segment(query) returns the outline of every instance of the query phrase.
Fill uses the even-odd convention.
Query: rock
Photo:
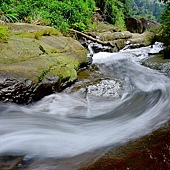
[[[149,170],[153,169],[157,170],[164,169],[170,169],[169,159],[170,155],[169,149],[170,147],[170,126],[168,125],[163,128],[161,128],[150,134],[141,138],[122,145],[114,148],[104,155],[94,163],[92,160],[91,165],[78,169],[81,170],[95,170],[100,169],[104,170],[119,169],[125,170],[126,169],[134,169]]]
[[[16,157],[18,156],[1,156],[0,159],[0,169],[3,170],[14,170],[18,169],[23,160],[23,157],[22,156],[18,157],[20,156]]]
[[[143,31],[143,25],[141,21],[139,19],[135,18],[126,18],[125,21],[125,23],[127,30],[133,33],[142,33]]]
[[[0,43],[0,101],[7,101],[19,103],[28,103],[34,100],[38,100],[46,95],[59,91],[65,86],[75,81],[77,77],[77,72],[80,67],[88,62],[87,55],[87,50],[77,41],[72,38],[62,36],[50,35],[48,34],[54,33],[53,27],[51,33],[48,27],[46,31],[46,27],[40,26],[35,26],[31,24],[25,24],[13,24],[15,25],[10,24],[11,30],[9,30],[13,36],[10,36],[7,43]],[[39,38],[40,39],[34,39],[36,34],[43,33]],[[28,33],[32,34],[25,34],[25,29]],[[45,33],[49,35],[48,36],[44,36]],[[17,32],[17,35],[14,34]]]
[[[139,19],[135,18],[126,18],[125,21],[125,23],[127,30],[133,33],[142,33],[147,30],[151,28],[154,28],[159,26],[161,24],[159,24],[152,20],[144,18]]]
[[[153,44],[154,38],[155,38],[155,34],[151,32],[145,32],[141,34],[133,33],[135,34],[133,34],[131,39],[128,39],[129,43],[132,44],[139,44],[141,46],[146,46],[152,44]]]
[[[110,43],[113,44],[111,45],[115,47],[111,50],[114,52],[117,52],[125,47],[126,43],[126,39],[116,39],[118,40],[110,41]]]
[[[155,54],[151,54],[149,58],[142,61],[142,65],[143,65],[152,69],[154,69],[158,70],[166,75],[170,77],[170,59],[165,59],[164,57],[164,53],[163,55],[162,51],[159,53]]]
[[[164,55],[165,60],[166,59],[170,59],[170,45],[168,46],[162,51]]]
[[[23,103],[27,103],[31,101],[31,98],[33,94],[33,90],[35,85],[31,80],[24,78],[18,78],[18,79],[11,77],[0,77],[0,100],[7,102]]]
[[[111,52],[117,52],[122,49],[128,44],[136,44],[139,46],[137,47],[151,45],[153,42],[155,37],[154,33],[150,32],[145,32],[141,34],[137,33],[131,33],[128,31],[124,31],[122,32],[113,32],[115,33],[109,32],[99,33],[94,36],[98,37],[101,40],[107,42],[111,44],[112,48],[110,48],[106,51]],[[98,53],[99,51],[102,47],[97,51]]]
[[[92,44],[91,46],[94,52],[94,53],[102,51],[105,52],[116,52],[123,48],[124,48],[125,44],[126,46],[126,41],[130,38],[132,38],[132,33],[128,32],[130,31],[115,32],[107,31],[108,32],[99,33],[95,32],[97,33],[92,32],[94,33],[89,33],[89,35],[95,38],[100,40],[101,41],[106,43],[107,44],[109,45],[105,46],[104,46],[100,44],[96,43],[90,43]],[[84,46],[88,46],[84,43],[87,41],[83,41]]]
[[[120,32],[112,32],[114,33],[110,32],[107,32],[101,33],[96,36],[98,36],[100,40],[105,41],[111,41],[119,39],[128,39],[132,37],[132,34],[128,31],[124,31]]]
[[[142,22],[143,26],[143,32],[149,29],[158,27],[161,25],[152,20],[145,18],[141,18],[140,21]]]

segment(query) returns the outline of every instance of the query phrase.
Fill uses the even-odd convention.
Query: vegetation
[[[130,7],[130,0],[118,0],[120,1],[116,0],[97,0],[96,3],[97,7],[99,7],[105,17],[104,19],[108,22],[117,26],[119,26],[123,28],[124,28],[124,18],[130,15],[131,12]]]
[[[162,16],[162,21],[161,23],[163,24],[162,35],[162,39],[165,44],[169,45],[170,43],[170,1],[168,0],[163,0],[163,1],[166,5],[164,12],[163,11],[161,18]]]
[[[62,31],[66,31],[70,27],[84,32],[88,28],[91,23],[96,9],[100,8],[103,13],[105,17],[105,21],[106,21],[112,24],[115,24],[121,27],[124,27],[124,20],[125,16],[129,15],[129,5],[131,0],[126,1],[124,0],[1,0],[0,3],[1,8],[0,9],[0,20],[8,22],[14,22],[18,21],[22,22],[33,23],[52,26],[57,28]]]
[[[63,32],[70,28],[73,28],[80,31],[84,32],[91,26],[95,26],[92,23],[95,10],[99,8],[105,21],[116,26],[120,30],[125,28],[124,18],[131,16],[140,17],[145,17],[159,21],[161,21],[161,18],[159,18],[160,13],[164,8],[164,3],[166,3],[166,10],[165,10],[162,18],[163,19],[162,23],[164,24],[164,33],[168,33],[167,38],[169,35],[169,25],[170,19],[169,14],[170,8],[169,1],[165,0],[159,0],[163,2],[160,2],[157,0],[98,0],[0,0],[0,20],[7,22],[20,22],[33,23],[43,25],[47,25],[52,26]],[[37,35],[38,39],[41,35]]]
[[[131,0],[131,6],[133,10],[133,16],[142,18],[143,17],[148,18],[154,20],[158,22],[162,21],[161,20],[160,16],[164,9],[164,4],[160,2],[157,0]]]
[[[7,27],[5,26],[0,26],[0,42],[7,42],[9,37],[8,36],[7,31]]]
[[[92,15],[93,17],[93,12],[95,9],[95,2],[90,0],[37,0],[1,0],[0,3],[1,8],[0,11],[0,19],[5,21],[8,22],[13,22],[18,21],[32,23],[38,23],[42,25],[48,25],[53,26],[59,29],[64,31],[65,30],[69,27],[71,27],[84,30],[88,25],[91,21]]]

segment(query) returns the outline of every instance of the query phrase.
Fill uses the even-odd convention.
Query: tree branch
[[[87,39],[102,45],[106,46],[115,47],[109,43],[111,42],[105,42],[97,39],[93,37],[79,31],[72,29],[69,30],[73,32],[74,32],[79,35]]]

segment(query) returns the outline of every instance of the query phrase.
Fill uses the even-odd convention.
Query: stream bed
[[[111,149],[152,133],[158,129],[163,127],[170,119],[170,78],[165,74],[141,65],[141,61],[149,57],[149,53],[158,51],[162,48],[158,44],[151,47],[144,47],[136,49],[124,49],[117,53],[98,53],[93,55],[93,64],[87,73],[83,69],[79,74],[79,80],[74,84],[60,93],[53,94],[45,97],[38,102],[27,105],[19,105],[11,103],[0,103],[0,148],[1,162],[0,166],[6,166],[2,164],[8,155],[12,156],[8,159],[11,161],[13,157],[19,160],[15,167],[16,169],[33,170],[57,170],[55,169],[63,170],[78,169],[84,166],[90,162],[94,162]]]

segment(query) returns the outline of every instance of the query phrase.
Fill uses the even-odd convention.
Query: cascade
[[[85,162],[96,159],[111,148],[148,134],[164,125],[170,118],[170,82],[168,77],[158,71],[143,66],[139,63],[143,59],[149,57],[149,53],[157,52],[161,49],[158,43],[153,46],[143,47],[136,49],[132,49],[126,48],[117,53],[100,52],[93,55],[93,63],[100,69],[98,70],[105,78],[98,82],[89,85],[71,93],[62,92],[50,95],[45,97],[38,102],[27,105],[19,105],[11,103],[0,103],[0,155],[20,155],[24,156],[24,161],[35,160],[32,164],[24,169],[41,169],[45,167],[48,169],[76,169]]]

